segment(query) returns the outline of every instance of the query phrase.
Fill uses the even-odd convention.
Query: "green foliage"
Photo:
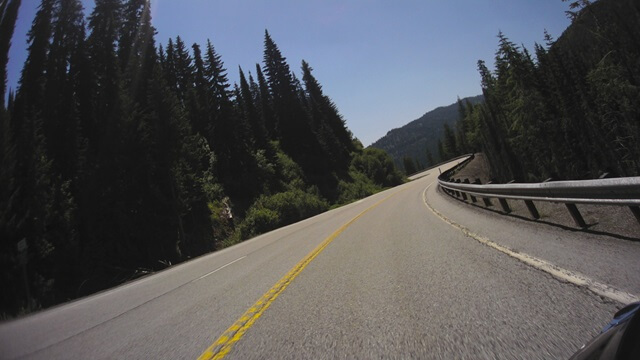
[[[403,177],[401,173],[397,171],[391,158],[387,153],[380,149],[369,147],[354,156],[351,165],[355,170],[363,173],[376,184],[383,187],[387,187],[399,185],[403,182]]]
[[[439,158],[438,140],[443,140],[444,134],[444,123],[453,128],[460,117],[459,104],[451,104],[451,105],[439,107],[426,113],[419,118],[399,128],[390,130],[386,135],[374,142],[371,146],[377,148],[384,150],[391,156],[397,167],[401,167],[403,157],[407,156],[422,164],[429,164],[427,152],[431,153],[435,164]],[[459,101],[465,103],[476,104],[484,101],[484,97],[480,95],[475,97],[465,98]]]
[[[417,171],[416,165],[411,157],[404,157],[403,159],[404,171],[406,175],[410,175],[416,173]]]
[[[301,167],[290,157],[282,151],[278,151],[276,155],[278,171],[280,175],[280,179],[285,187],[290,187],[299,189],[305,187],[304,173]]]
[[[229,246],[241,241],[261,234],[276,228],[281,221],[278,212],[267,208],[251,207],[247,212],[245,219],[238,225],[234,234],[229,239],[224,242],[224,246]]]
[[[3,0],[0,6],[0,108],[4,107],[6,84],[7,75],[6,68],[8,61],[9,49],[11,44],[10,42],[14,31],[21,0]]]
[[[427,167],[430,167],[436,164],[436,162],[433,157],[433,156],[430,150],[427,149],[426,152],[426,161]]]
[[[339,196],[336,203],[338,205],[343,205],[366,197],[381,191],[383,187],[376,184],[365,174],[352,168],[349,172],[349,181],[345,180],[341,180],[338,184],[338,190]]]
[[[17,93],[10,92],[8,107],[0,106],[0,288],[0,312],[6,317],[83,296],[325,211],[337,202],[345,203],[403,181],[389,157],[382,151],[366,150],[353,138],[335,104],[325,95],[310,66],[304,62],[299,82],[270,36],[265,33],[264,75],[259,64],[255,76],[240,74],[240,84],[232,90],[222,59],[209,40],[202,50],[198,44],[186,45],[179,36],[156,49],[150,0],[97,0],[88,20],[88,37],[85,31],[85,19],[80,0],[42,0],[28,36],[28,52]],[[0,69],[5,75],[8,49],[19,1],[9,0],[0,4]],[[27,242],[27,284],[25,289],[17,243],[23,239]],[[1,93],[5,94],[4,77],[0,76]]]
[[[245,219],[240,223],[236,230],[237,234],[235,235],[237,240],[243,240],[273,229],[299,221],[327,210],[329,207],[329,203],[318,195],[298,189],[292,189],[287,191],[268,196],[261,196],[252,206],[247,212]]]
[[[352,140],[352,135],[345,126],[345,123],[331,99],[324,94],[321,86],[312,74],[312,69],[307,62],[302,61],[303,78],[306,90],[305,94],[307,111],[310,115],[312,127],[320,140],[320,143],[326,155],[331,163],[331,168],[336,169],[347,169],[350,159],[350,152],[354,150]]]
[[[636,85],[640,79],[640,68],[637,61],[640,55],[636,40],[640,34],[640,10],[629,0],[618,1],[603,0],[590,4],[586,2],[572,8],[580,10],[571,13],[573,23],[556,42],[546,34],[546,47],[535,45],[536,60],[527,51],[517,46],[500,33],[494,71],[490,71],[481,60],[478,64],[486,103],[473,106],[464,106],[463,115],[457,125],[458,139],[464,139],[468,148],[484,151],[491,165],[493,176],[501,180],[540,181],[550,177],[558,179],[573,179],[594,178],[604,171],[624,176],[634,176],[640,174],[640,127],[637,120],[639,116],[640,88]]]
[[[447,124],[444,124],[444,134],[443,149],[443,153],[441,157],[441,161],[445,161],[459,154],[459,152],[455,134],[451,127]]]
[[[640,127],[638,105],[640,101],[640,86],[636,85],[628,78],[624,68],[619,64],[615,64],[608,56],[595,66],[587,75],[587,82],[596,112],[601,115],[597,117],[597,126],[605,131],[601,133],[599,139],[609,146],[612,155],[620,168],[619,173],[630,171],[629,174],[638,174],[640,170],[640,148],[638,144],[640,140]]]
[[[468,143],[481,148],[486,154],[496,178],[501,180],[538,181],[551,177],[565,179],[597,178],[604,171],[624,176],[634,176],[640,174],[640,128],[638,124],[640,95],[638,84],[640,77],[640,67],[637,61],[640,56],[637,40],[640,35],[640,10],[632,0],[603,0],[590,4],[585,2],[575,8],[580,10],[572,13],[573,23],[556,42],[547,35],[546,48],[536,44],[536,60],[527,51],[510,42],[503,34],[499,34],[499,46],[495,60],[495,71],[490,71],[481,60],[479,66],[486,103],[466,110],[460,126]]]
[[[233,214],[230,205],[230,201],[228,197],[221,198],[218,196],[213,196],[213,199],[208,202],[207,205],[209,212],[212,233],[213,243],[216,249],[222,248],[226,245],[228,240],[233,234],[234,229]],[[221,194],[223,189],[220,186],[216,191],[216,195]]]

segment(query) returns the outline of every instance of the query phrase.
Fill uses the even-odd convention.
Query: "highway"
[[[636,299],[640,293],[640,242],[574,231],[500,215],[461,203],[436,190],[437,168],[408,183],[370,197],[127,284],[14,321],[0,323],[0,359],[184,359],[209,358],[216,354],[229,359],[361,359],[384,358],[456,359],[566,359],[600,330],[625,301]]]

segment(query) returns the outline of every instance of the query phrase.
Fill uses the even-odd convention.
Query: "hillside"
[[[43,0],[30,28],[30,42],[18,89],[10,92],[4,107],[5,81],[0,81],[0,275],[0,319],[84,296],[244,240],[402,183],[403,175],[394,168],[392,159],[380,149],[365,149],[352,135],[335,104],[324,92],[310,65],[304,61],[297,76],[267,31],[264,35],[264,64],[257,64],[253,73],[238,68],[239,84],[231,85],[225,65],[212,43],[187,45],[179,36],[157,46],[149,0],[99,1],[86,19],[79,0]],[[7,74],[8,43],[21,1],[13,0],[0,4],[0,74]]]
[[[601,0],[593,3],[577,2],[572,7],[572,23],[556,41],[547,34],[544,45],[537,44],[533,50],[526,50],[500,32],[493,71],[482,59],[478,64],[485,102],[465,110],[464,117],[457,123],[455,136],[442,146],[453,156],[477,149],[486,155],[493,176],[500,181],[541,181],[548,178],[563,179],[595,179],[606,173],[618,176],[638,176],[640,172],[640,106],[640,69],[638,40],[640,36],[640,6],[638,0]]]
[[[427,148],[436,159],[438,152],[437,144],[444,132],[443,128],[444,124],[448,124],[453,127],[459,117],[458,104],[454,103],[450,105],[439,107],[426,113],[418,119],[410,122],[402,127],[390,130],[386,135],[373,143],[371,147],[378,148],[384,150],[393,158],[396,165],[401,166],[403,157],[407,156],[418,161],[422,166],[426,166],[427,162]],[[483,95],[461,99],[464,102],[469,101],[474,105],[483,101]]]

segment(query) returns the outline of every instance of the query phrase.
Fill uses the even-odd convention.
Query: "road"
[[[623,304],[613,296],[620,293],[633,297],[640,293],[640,243],[612,237],[575,232],[522,219],[506,217],[459,202],[440,193],[434,183],[439,170],[434,169],[411,182],[223,250],[171,268],[120,287],[0,325],[0,358],[5,359],[112,359],[117,358],[196,359],[217,341],[222,345],[214,347],[229,359],[275,358],[280,359],[322,358],[523,359],[566,359],[603,327]],[[611,296],[600,294],[517,259],[519,253],[542,261],[612,290]]]

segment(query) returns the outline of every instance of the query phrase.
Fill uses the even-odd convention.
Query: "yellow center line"
[[[231,351],[233,344],[240,340],[246,332],[274,301],[309,263],[316,257],[338,236],[347,228],[366,213],[373,209],[391,197],[407,189],[405,188],[387,196],[373,205],[363,211],[343,225],[334,232],[297,264],[253,305],[231,326],[208,348],[200,355],[199,360],[212,359],[222,359]]]

